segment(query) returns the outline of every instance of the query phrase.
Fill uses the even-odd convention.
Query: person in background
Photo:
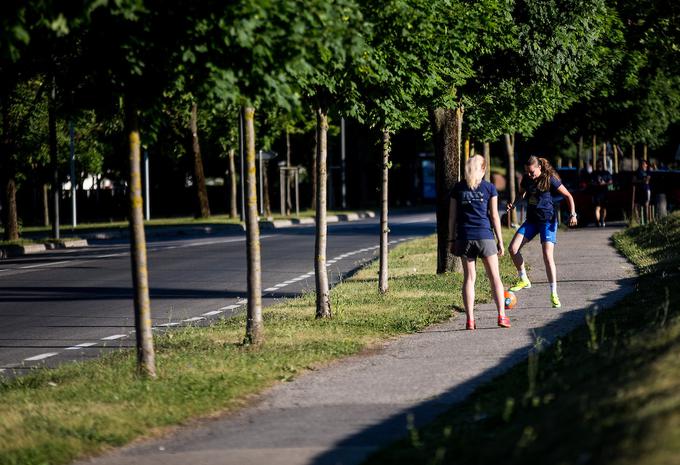
[[[608,196],[608,191],[613,182],[612,174],[604,168],[604,164],[602,160],[598,160],[596,166],[597,169],[591,174],[591,187],[593,195],[593,202],[595,209],[596,226],[601,227],[605,227],[606,223]]]
[[[494,185],[484,180],[486,161],[482,155],[474,155],[465,163],[465,179],[456,184],[451,194],[449,218],[449,248],[452,253],[462,259],[464,279],[462,293],[463,301],[467,317],[466,326],[467,331],[476,329],[474,309],[476,270],[476,259],[481,257],[491,287],[498,314],[498,326],[510,329],[510,321],[505,313],[504,288],[500,277],[498,257],[504,255],[504,247],[498,210],[498,194]]]
[[[635,174],[633,181],[636,190],[634,203],[635,205],[633,216],[636,216],[639,208],[642,208],[642,214],[640,219],[644,223],[648,223],[651,219],[651,188],[650,183],[651,177],[649,173],[649,161],[642,159],[639,167]]]
[[[558,174],[546,159],[531,156],[525,164],[525,174],[520,185],[520,199],[527,198],[527,218],[517,231],[510,244],[509,251],[519,275],[519,280],[509,291],[516,292],[522,289],[532,287],[526,271],[524,260],[521,254],[521,248],[539,233],[542,246],[543,256],[547,277],[550,284],[550,301],[553,308],[560,308],[561,304],[557,291],[557,275],[554,257],[554,248],[557,242],[556,236],[558,227],[558,223],[553,198],[561,195],[567,200],[570,209],[569,226],[573,227],[577,225],[577,218],[574,199],[561,181]],[[515,206],[510,203],[507,208],[511,210]]]

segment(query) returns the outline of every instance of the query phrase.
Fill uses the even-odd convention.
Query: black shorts
[[[636,203],[640,205],[645,205],[650,202],[651,198],[651,190],[641,189],[636,189]]]
[[[608,196],[606,192],[601,192],[593,195],[593,204],[596,206],[602,207],[606,207],[608,203]]]
[[[497,254],[498,250],[494,239],[482,239],[478,240],[455,240],[454,255],[460,257],[465,257],[471,259],[475,259],[479,257],[486,257]]]

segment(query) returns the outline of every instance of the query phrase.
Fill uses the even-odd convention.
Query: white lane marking
[[[337,262],[339,260],[335,259],[331,259],[330,261],[329,259],[327,263],[329,264],[333,264]]]
[[[203,317],[194,317],[190,318],[182,320],[184,322],[191,322],[200,321],[206,319]]]
[[[204,316],[213,316],[222,313],[222,311],[220,310],[214,310],[216,311],[211,311],[201,314]]]
[[[278,290],[278,288],[276,287],[272,287],[264,289],[264,292],[272,292]]]
[[[282,283],[288,285],[295,283],[294,282],[296,281],[292,279],[284,282]]]
[[[102,340],[114,340],[123,338],[128,336],[125,334],[117,334],[115,335],[110,336],[102,338],[100,339]]]
[[[32,357],[24,359],[24,361],[37,361],[45,359],[54,356],[58,355],[58,353],[45,353]]]
[[[295,278],[294,277],[291,281],[295,282],[299,282],[298,281],[306,279],[308,277],[305,275],[303,276],[299,276]]]
[[[177,326],[181,324],[177,322],[168,322],[170,323],[166,323],[157,325],[159,327],[166,327]]]
[[[21,269],[30,269],[34,268],[51,266],[68,263],[74,263],[73,261],[67,260],[68,261],[63,261],[47,263],[43,263],[34,265],[23,266],[19,268]]]
[[[64,350],[78,350],[84,348],[93,346],[97,344],[96,342],[87,342],[85,343],[77,344],[77,345],[70,347],[68,347]]]
[[[97,259],[129,256],[130,252],[122,252],[120,253],[115,253],[91,255],[80,259],[68,260],[46,263],[23,266],[16,269],[28,270],[61,265],[69,265],[84,263]],[[197,242],[172,246],[162,245],[152,242],[147,242],[148,251],[161,251],[168,248],[182,248],[202,246],[245,241],[245,238],[234,238],[230,239],[213,241]],[[259,238],[264,239],[274,237],[274,235],[264,235]],[[0,270],[0,272],[5,271],[12,271],[10,270]]]
[[[241,300],[237,300],[236,304],[241,305],[245,304],[249,301],[246,299],[239,299]]]
[[[240,305],[232,304],[234,305],[230,305],[223,307],[217,310],[223,311],[221,310],[232,310],[237,308],[241,306]]]

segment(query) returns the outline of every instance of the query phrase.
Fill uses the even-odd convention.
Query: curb
[[[9,258],[31,254],[35,254],[44,252],[50,250],[86,247],[89,245],[86,239],[65,239],[59,242],[51,242],[43,244],[8,245],[4,246],[0,246],[0,259],[5,258]]]
[[[55,242],[44,244],[33,244],[0,246],[0,259],[39,253],[49,250],[89,246],[87,240],[108,240],[129,238],[129,230],[125,228],[118,230],[101,231],[77,233],[84,239],[64,240],[60,242]],[[147,238],[177,237],[200,234],[208,235],[223,232],[241,232],[245,230],[245,224],[226,224],[224,225],[217,225],[174,227],[176,226],[145,228]],[[286,220],[259,220],[259,227],[264,230],[275,230],[300,225],[315,225],[315,218],[295,218]],[[368,210],[336,215],[327,215],[327,223],[346,222],[375,217],[377,213]]]

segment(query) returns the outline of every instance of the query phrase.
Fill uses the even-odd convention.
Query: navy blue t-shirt
[[[640,166],[636,172],[636,181],[641,184],[643,189],[646,191],[651,191],[651,188],[649,182],[645,179],[649,176],[649,172],[647,170],[643,170]]]
[[[488,212],[490,199],[498,194],[494,185],[488,181],[482,180],[479,186],[474,190],[469,188],[466,181],[464,180],[456,184],[451,195],[457,202],[457,213],[456,224],[457,238],[461,240],[469,240],[494,239],[494,235],[491,226]]]
[[[593,188],[593,192],[597,194],[606,193],[609,189],[610,182],[613,181],[612,175],[609,171],[605,170],[595,170],[591,175],[591,183]]]
[[[555,214],[553,200],[553,195],[558,196],[558,189],[562,184],[560,180],[552,175],[550,179],[550,187],[547,191],[543,192],[538,189],[537,180],[533,180],[528,176],[524,176],[521,182],[521,186],[526,193],[527,205],[527,221],[534,223],[543,223],[555,221]]]

